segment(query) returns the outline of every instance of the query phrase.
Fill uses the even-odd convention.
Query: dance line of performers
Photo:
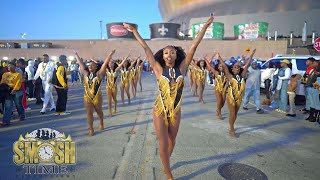
[[[103,79],[106,75],[107,81],[106,89],[108,100],[108,109],[109,117],[116,113],[117,103],[117,82],[118,72],[121,72],[120,85],[122,103],[124,106],[124,91],[126,92],[128,100],[128,104],[130,104],[130,84],[133,97],[136,97],[137,85],[138,81],[140,85],[140,91],[142,91],[141,76],[142,66],[147,58],[154,71],[158,86],[159,93],[155,101],[153,109],[153,122],[158,140],[161,159],[164,173],[167,175],[167,179],[174,179],[170,169],[170,160],[175,144],[181,118],[181,106],[183,97],[184,79],[185,74],[188,73],[191,89],[194,83],[194,95],[197,96],[197,88],[199,88],[199,102],[204,103],[203,93],[207,71],[213,72],[215,79],[215,92],[217,99],[217,117],[222,120],[221,110],[227,100],[228,110],[229,108],[229,133],[233,138],[235,134],[234,126],[245,89],[245,83],[244,79],[247,73],[253,57],[255,49],[243,68],[238,64],[234,64],[230,69],[222,59],[219,53],[215,51],[213,58],[217,56],[219,63],[214,67],[211,66],[209,60],[205,57],[196,62],[193,58],[196,50],[202,39],[207,29],[213,21],[214,17],[212,14],[194,41],[186,54],[181,47],[169,45],[153,54],[150,48],[142,38],[137,30],[129,24],[124,23],[123,26],[134,35],[138,42],[145,51],[146,57],[142,62],[139,55],[136,59],[129,61],[130,52],[124,57],[119,65],[111,59],[116,50],[111,51],[99,69],[95,61],[90,62],[87,69],[80,56],[76,53],[76,58],[80,66],[81,71],[84,76],[83,82],[85,90],[84,93],[84,103],[86,109],[90,136],[94,135],[93,122],[93,116],[94,110],[97,112],[100,123],[99,129],[104,130],[103,118],[101,84]],[[114,103],[114,110],[112,113],[112,100]]]

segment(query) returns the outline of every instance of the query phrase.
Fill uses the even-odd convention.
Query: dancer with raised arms
[[[90,61],[88,66],[88,70],[86,70],[86,67],[84,63],[79,56],[77,52],[75,53],[77,61],[80,67],[82,73],[84,77],[83,82],[85,90],[84,93],[84,103],[87,113],[87,120],[89,128],[89,136],[93,136],[94,134],[93,123],[93,116],[94,110],[96,111],[100,122],[99,130],[103,130],[104,128],[103,118],[102,103],[103,102],[101,90],[100,89],[102,80],[106,73],[106,68],[112,56],[115,52],[115,50],[112,50],[106,59],[103,63],[100,69],[97,68],[98,66],[96,62],[92,61]]]
[[[140,92],[142,92],[142,83],[141,81],[143,68],[142,67],[147,59],[145,56],[145,58],[142,62],[140,58],[138,60],[136,70],[137,68],[137,84],[139,81],[140,88]]]
[[[159,94],[156,99],[153,110],[153,117],[154,127],[158,138],[160,153],[163,169],[167,176],[167,179],[174,179],[170,169],[170,157],[173,151],[179,127],[181,116],[181,110],[180,105],[181,105],[184,82],[183,78],[186,72],[186,68],[190,65],[196,50],[204,35],[207,28],[211,25],[214,18],[212,15],[204,25],[201,31],[193,42],[187,54],[186,55],[181,47],[170,45],[161,49],[153,55],[151,50],[135,28],[128,24],[124,23],[124,27],[129,31],[132,32],[139,43],[143,48],[150,63],[155,73],[159,89]]]
[[[128,59],[125,59],[121,69],[121,74],[120,87],[122,103],[123,107],[124,105],[124,91],[126,91],[127,96],[128,100],[128,104],[130,104],[131,103],[130,98],[130,71],[135,63],[136,60],[131,63]]]
[[[214,73],[215,81],[215,93],[217,101],[217,108],[216,112],[219,119],[222,120],[222,115],[221,110],[225,103],[228,85],[228,78],[226,77],[222,63],[220,62],[213,67],[210,64],[209,60],[205,57],[204,58],[207,65],[207,69]],[[218,53],[215,53],[212,58],[213,59],[217,54]],[[226,70],[228,70],[227,68]]]
[[[191,64],[193,65],[196,76],[195,78],[197,86],[198,88],[199,86],[199,102],[205,103],[203,99],[203,93],[205,86],[205,81],[207,72],[206,68],[207,64],[206,64],[204,59],[199,59],[196,64]],[[197,91],[197,89],[194,90]]]
[[[119,66],[114,62],[116,61],[111,60],[108,64],[106,71],[107,82],[106,85],[106,90],[108,101],[108,116],[111,117],[112,117],[112,99],[114,103],[114,109],[113,113],[116,113],[117,109],[117,101],[116,97],[118,88],[117,87],[117,83],[118,73],[122,67],[127,58],[131,55],[129,54],[128,53],[127,57],[123,58],[121,64],[119,64]]]
[[[237,63],[232,66],[231,68],[231,72],[229,72],[228,68],[224,61],[222,59],[219,53],[218,57],[222,65],[227,78],[228,78],[229,82],[229,86],[227,91],[228,93],[227,97],[227,101],[229,112],[229,124],[230,130],[229,128],[229,133],[231,137],[236,137],[235,135],[235,131],[234,126],[240,106],[241,106],[242,98],[243,94],[245,90],[245,82],[244,78],[245,78],[253,56],[256,50],[254,49],[249,59],[246,63],[241,73],[240,72],[240,67]]]

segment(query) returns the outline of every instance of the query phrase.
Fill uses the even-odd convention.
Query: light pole
[[[102,21],[100,19],[99,23],[100,21],[100,39],[102,39]]]

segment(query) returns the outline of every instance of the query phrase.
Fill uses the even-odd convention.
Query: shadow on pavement
[[[191,179],[199,175],[218,168],[218,166],[225,163],[238,161],[245,158],[257,153],[263,152],[289,145],[297,141],[307,135],[311,135],[317,132],[312,129],[300,127],[302,128],[299,128],[293,129],[277,140],[273,142],[264,144],[258,144],[238,152],[234,153],[216,155],[199,159],[194,159],[194,160],[178,162],[174,164],[171,168],[171,170],[172,170],[185,166],[203,162],[217,160],[221,159],[223,161],[216,163],[212,164],[206,167],[200,169],[194,172],[184,176],[177,178],[177,180],[182,180]]]

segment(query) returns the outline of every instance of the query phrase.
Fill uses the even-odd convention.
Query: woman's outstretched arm
[[[137,62],[135,66],[136,70],[139,66],[139,65],[141,58],[140,60],[141,55],[139,53],[139,56],[137,58]]]
[[[147,58],[148,57],[145,57],[141,64],[144,65],[145,61],[146,63]]]
[[[124,23],[123,22],[124,27],[129,31],[132,32],[139,43],[143,48],[145,51],[147,57],[150,63],[151,67],[153,67],[155,73],[162,72],[158,70],[160,70],[161,66],[155,59],[151,50],[147,44],[142,38],[137,30],[132,26],[128,24]]]
[[[188,52],[184,61],[184,63],[182,63],[180,67],[183,66],[182,68],[188,67],[192,60],[196,50],[199,44],[203,38],[204,35],[208,27],[212,24],[214,17],[212,14],[211,17],[210,17],[202,28],[200,32],[197,36],[195,40],[193,42],[189,50],[189,52]]]
[[[230,82],[232,80],[232,76],[230,72],[229,73],[229,69],[224,61],[221,57],[219,53],[218,54],[218,58],[222,66],[223,66],[224,72],[226,75],[226,76]]]
[[[245,77],[248,71],[248,69],[250,66],[250,64],[252,60],[254,53],[255,55],[256,50],[255,48],[252,52],[252,54],[251,54],[249,59],[246,63],[243,69],[243,71],[241,75],[243,77]]]
[[[218,75],[218,72],[213,68],[215,67],[212,67],[209,61],[205,56],[204,59],[206,63],[208,70],[212,72],[216,75]]]
[[[123,66],[125,61],[130,57],[130,54],[131,50],[126,57],[124,57],[119,65],[116,69],[115,72],[118,72]]]
[[[76,58],[78,65],[79,63],[80,69],[83,75],[87,76],[88,75],[88,71],[85,69],[85,65],[81,58],[80,57],[76,51],[75,54]]]
[[[99,71],[98,72],[98,76],[99,74],[100,78],[104,78],[103,77],[106,73],[106,69],[108,64],[112,57],[115,52],[115,50],[112,50],[107,57],[101,67]]]
[[[135,63],[137,63],[137,60],[139,59],[135,59],[134,62],[133,60],[129,68],[127,69],[130,70],[134,67]]]

